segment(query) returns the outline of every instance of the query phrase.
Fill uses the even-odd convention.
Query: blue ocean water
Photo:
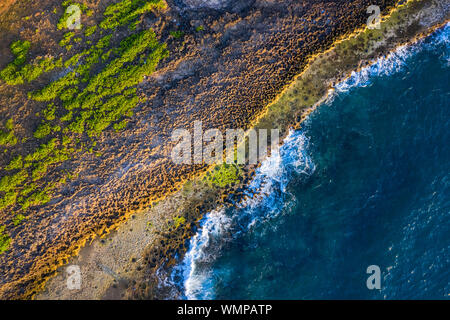
[[[174,277],[188,299],[404,299],[425,298],[450,299],[450,78],[450,24],[417,44],[401,48],[337,86],[334,94],[310,116],[301,130],[290,133],[279,152],[264,162],[247,192],[256,195],[227,210],[219,209],[209,213],[202,221],[200,230],[193,238],[183,262],[174,270]],[[366,268],[377,264],[381,270],[381,290],[368,290]]]

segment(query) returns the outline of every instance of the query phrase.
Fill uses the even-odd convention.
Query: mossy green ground
[[[44,85],[41,89],[28,92],[28,98],[43,104],[42,110],[36,115],[41,119],[30,139],[36,139],[40,146],[29,154],[15,154],[11,151],[10,162],[3,169],[3,176],[0,180],[0,210],[7,209],[16,213],[12,218],[15,226],[26,218],[26,211],[29,207],[45,204],[51,200],[53,191],[72,177],[72,173],[57,169],[58,165],[70,159],[77,153],[89,152],[94,153],[97,138],[108,127],[118,132],[127,126],[127,117],[133,116],[133,110],[141,101],[137,94],[136,85],[155,70],[160,60],[168,56],[166,45],[160,43],[152,29],[135,31],[141,17],[150,11],[164,9],[167,4],[162,0],[125,0],[109,5],[102,14],[104,18],[99,25],[83,26],[79,29],[67,30],[67,20],[71,14],[66,9],[74,5],[78,6],[82,14],[93,15],[85,4],[69,0],[62,3],[64,12],[55,28],[66,31],[59,43],[66,52],[61,58],[41,57],[30,60],[28,56],[33,43],[28,41],[16,40],[9,46],[15,59],[0,71],[0,78],[7,84],[12,86],[26,84],[34,81],[46,73],[53,71],[62,75]],[[7,148],[18,143],[14,130],[14,119],[9,119],[0,130],[0,146]],[[2,226],[0,236],[0,254],[8,248],[10,240]],[[52,179],[47,179],[48,172],[55,169],[59,172],[52,175]],[[74,45],[85,49],[75,53],[72,49]],[[117,33],[116,28],[125,28],[126,32]]]
[[[7,234],[3,233],[5,232],[5,226],[0,226],[0,254],[4,252],[8,249],[10,242],[10,238]]]
[[[213,170],[207,172],[204,179],[207,183],[222,188],[234,184],[238,182],[241,171],[238,165],[224,163],[216,166]]]

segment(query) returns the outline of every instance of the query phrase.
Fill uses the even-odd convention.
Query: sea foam
[[[369,86],[374,78],[389,76],[402,70],[408,65],[408,60],[417,53],[423,50],[435,50],[436,47],[440,45],[445,45],[446,49],[446,53],[441,59],[448,65],[450,57],[449,45],[449,35],[450,23],[447,23],[444,27],[438,30],[429,37],[422,39],[411,45],[404,45],[398,47],[387,55],[376,60],[368,66],[363,68],[357,72],[353,71],[349,77],[343,81],[335,85],[334,95],[349,92],[352,88]]]

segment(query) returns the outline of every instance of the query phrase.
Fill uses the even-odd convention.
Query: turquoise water
[[[311,115],[301,130],[291,133],[280,150],[280,154],[265,161],[246,192],[256,194],[255,199],[244,201],[232,209],[211,211],[203,220],[198,234],[191,240],[190,249],[173,276],[187,299],[375,299],[450,298],[450,102],[449,70],[450,66],[449,25],[416,45],[402,48],[337,86],[335,94]],[[381,290],[369,290],[366,285],[368,265],[378,265],[381,270]]]

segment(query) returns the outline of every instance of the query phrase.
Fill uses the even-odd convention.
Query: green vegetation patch
[[[186,221],[185,217],[181,216],[178,216],[174,217],[173,221],[175,229],[176,229],[182,225],[186,223]]]
[[[97,25],[92,25],[94,26],[87,27],[85,31],[85,36],[88,37],[89,37],[94,34],[97,29]]]
[[[14,126],[13,119],[8,119],[5,125],[6,130],[4,130],[0,129],[0,146],[11,146],[16,144],[17,143],[17,139],[14,134]]]
[[[230,184],[234,184],[239,181],[240,171],[239,167],[233,164],[228,164],[224,163],[224,164],[216,166],[213,170],[207,173],[204,178],[206,182],[212,185],[217,186],[222,188],[227,186]]]
[[[1,254],[8,250],[8,247],[9,249],[11,239],[10,239],[9,235],[5,234],[5,226],[0,226],[0,254]]]
[[[20,155],[11,160],[9,164],[7,165],[5,169],[9,171],[18,169],[22,169],[23,165],[22,156]]]
[[[68,45],[71,41],[71,40],[75,34],[74,32],[68,32],[64,34],[63,38],[59,43],[60,46],[63,47]]]
[[[179,39],[184,36],[184,32],[182,31],[176,30],[178,31],[170,31],[170,34],[173,38],[178,39]]]
[[[23,214],[20,214],[16,215],[13,219],[13,223],[15,226],[19,225],[22,221],[26,219],[26,218]]]

